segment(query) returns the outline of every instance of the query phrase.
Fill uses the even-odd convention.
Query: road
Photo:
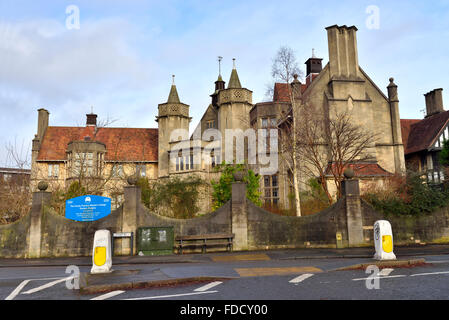
[[[218,300],[222,301],[237,300],[325,300],[339,299],[350,300],[370,300],[449,299],[449,255],[413,257],[426,259],[428,265],[409,268],[395,268],[385,269],[373,279],[374,274],[361,270],[335,271],[340,267],[367,261],[367,259],[303,259],[281,260],[264,259],[240,261],[233,260],[192,263],[162,264],[140,264],[114,266],[114,270],[125,272],[124,279],[142,280],[166,278],[203,276],[230,277],[228,280],[194,283],[177,286],[133,290],[118,290],[105,294],[81,295],[78,290],[69,290],[66,286],[66,278],[71,275],[65,273],[66,267],[26,267],[0,268],[0,298],[4,300],[120,300],[187,300],[191,301]],[[368,289],[367,284],[373,286],[378,278],[378,289]],[[90,267],[80,267],[80,272],[89,272]]]

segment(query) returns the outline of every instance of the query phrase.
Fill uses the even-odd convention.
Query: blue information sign
[[[67,200],[65,208],[65,217],[72,220],[84,222],[91,221],[95,221],[105,217],[111,213],[111,199],[107,197],[98,196],[94,195],[86,195]]]

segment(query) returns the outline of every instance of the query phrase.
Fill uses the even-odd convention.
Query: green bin
[[[164,255],[173,254],[174,242],[174,234],[173,227],[142,227],[137,229],[137,251],[139,255]]]

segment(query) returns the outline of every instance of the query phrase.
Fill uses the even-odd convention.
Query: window
[[[193,170],[194,168],[193,155],[185,156],[183,156],[181,151],[180,151],[177,158],[176,159],[176,165],[175,170],[178,171],[182,171]]]
[[[94,168],[93,163],[94,165],[93,153],[89,152],[90,153],[75,153],[74,159],[73,170],[73,174],[75,175],[79,175],[83,173],[89,175],[93,175],[94,173]]]
[[[214,168],[216,166],[220,164],[220,156],[218,155],[211,154],[211,167]]]
[[[215,120],[210,120],[206,122],[206,127],[207,129],[214,128],[215,128]]]
[[[267,128],[268,126],[268,118],[263,118],[262,121],[262,128]]]
[[[124,200],[123,194],[114,194],[112,195],[111,196],[111,209],[114,210],[120,207]]]
[[[57,178],[59,175],[59,164],[49,164],[48,167],[48,177],[51,178]]]
[[[123,177],[123,165],[121,164],[114,164],[112,168],[112,177],[116,178]]]
[[[144,164],[142,165],[136,165],[136,175],[139,177],[146,177],[146,165]]]
[[[275,117],[271,117],[269,118],[262,118],[262,128],[276,128],[277,126],[277,119]]]
[[[271,176],[264,176],[264,202],[266,206],[277,206],[279,202],[279,190],[278,179],[278,175],[273,175]]]

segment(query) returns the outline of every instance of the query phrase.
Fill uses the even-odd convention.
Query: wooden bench
[[[227,251],[232,251],[232,246],[233,242],[234,234],[207,234],[203,235],[191,235],[177,236],[175,239],[176,243],[176,247],[181,255],[183,252],[183,248],[190,247],[197,247],[202,246],[202,253],[206,253],[206,247],[217,246],[226,246]]]

